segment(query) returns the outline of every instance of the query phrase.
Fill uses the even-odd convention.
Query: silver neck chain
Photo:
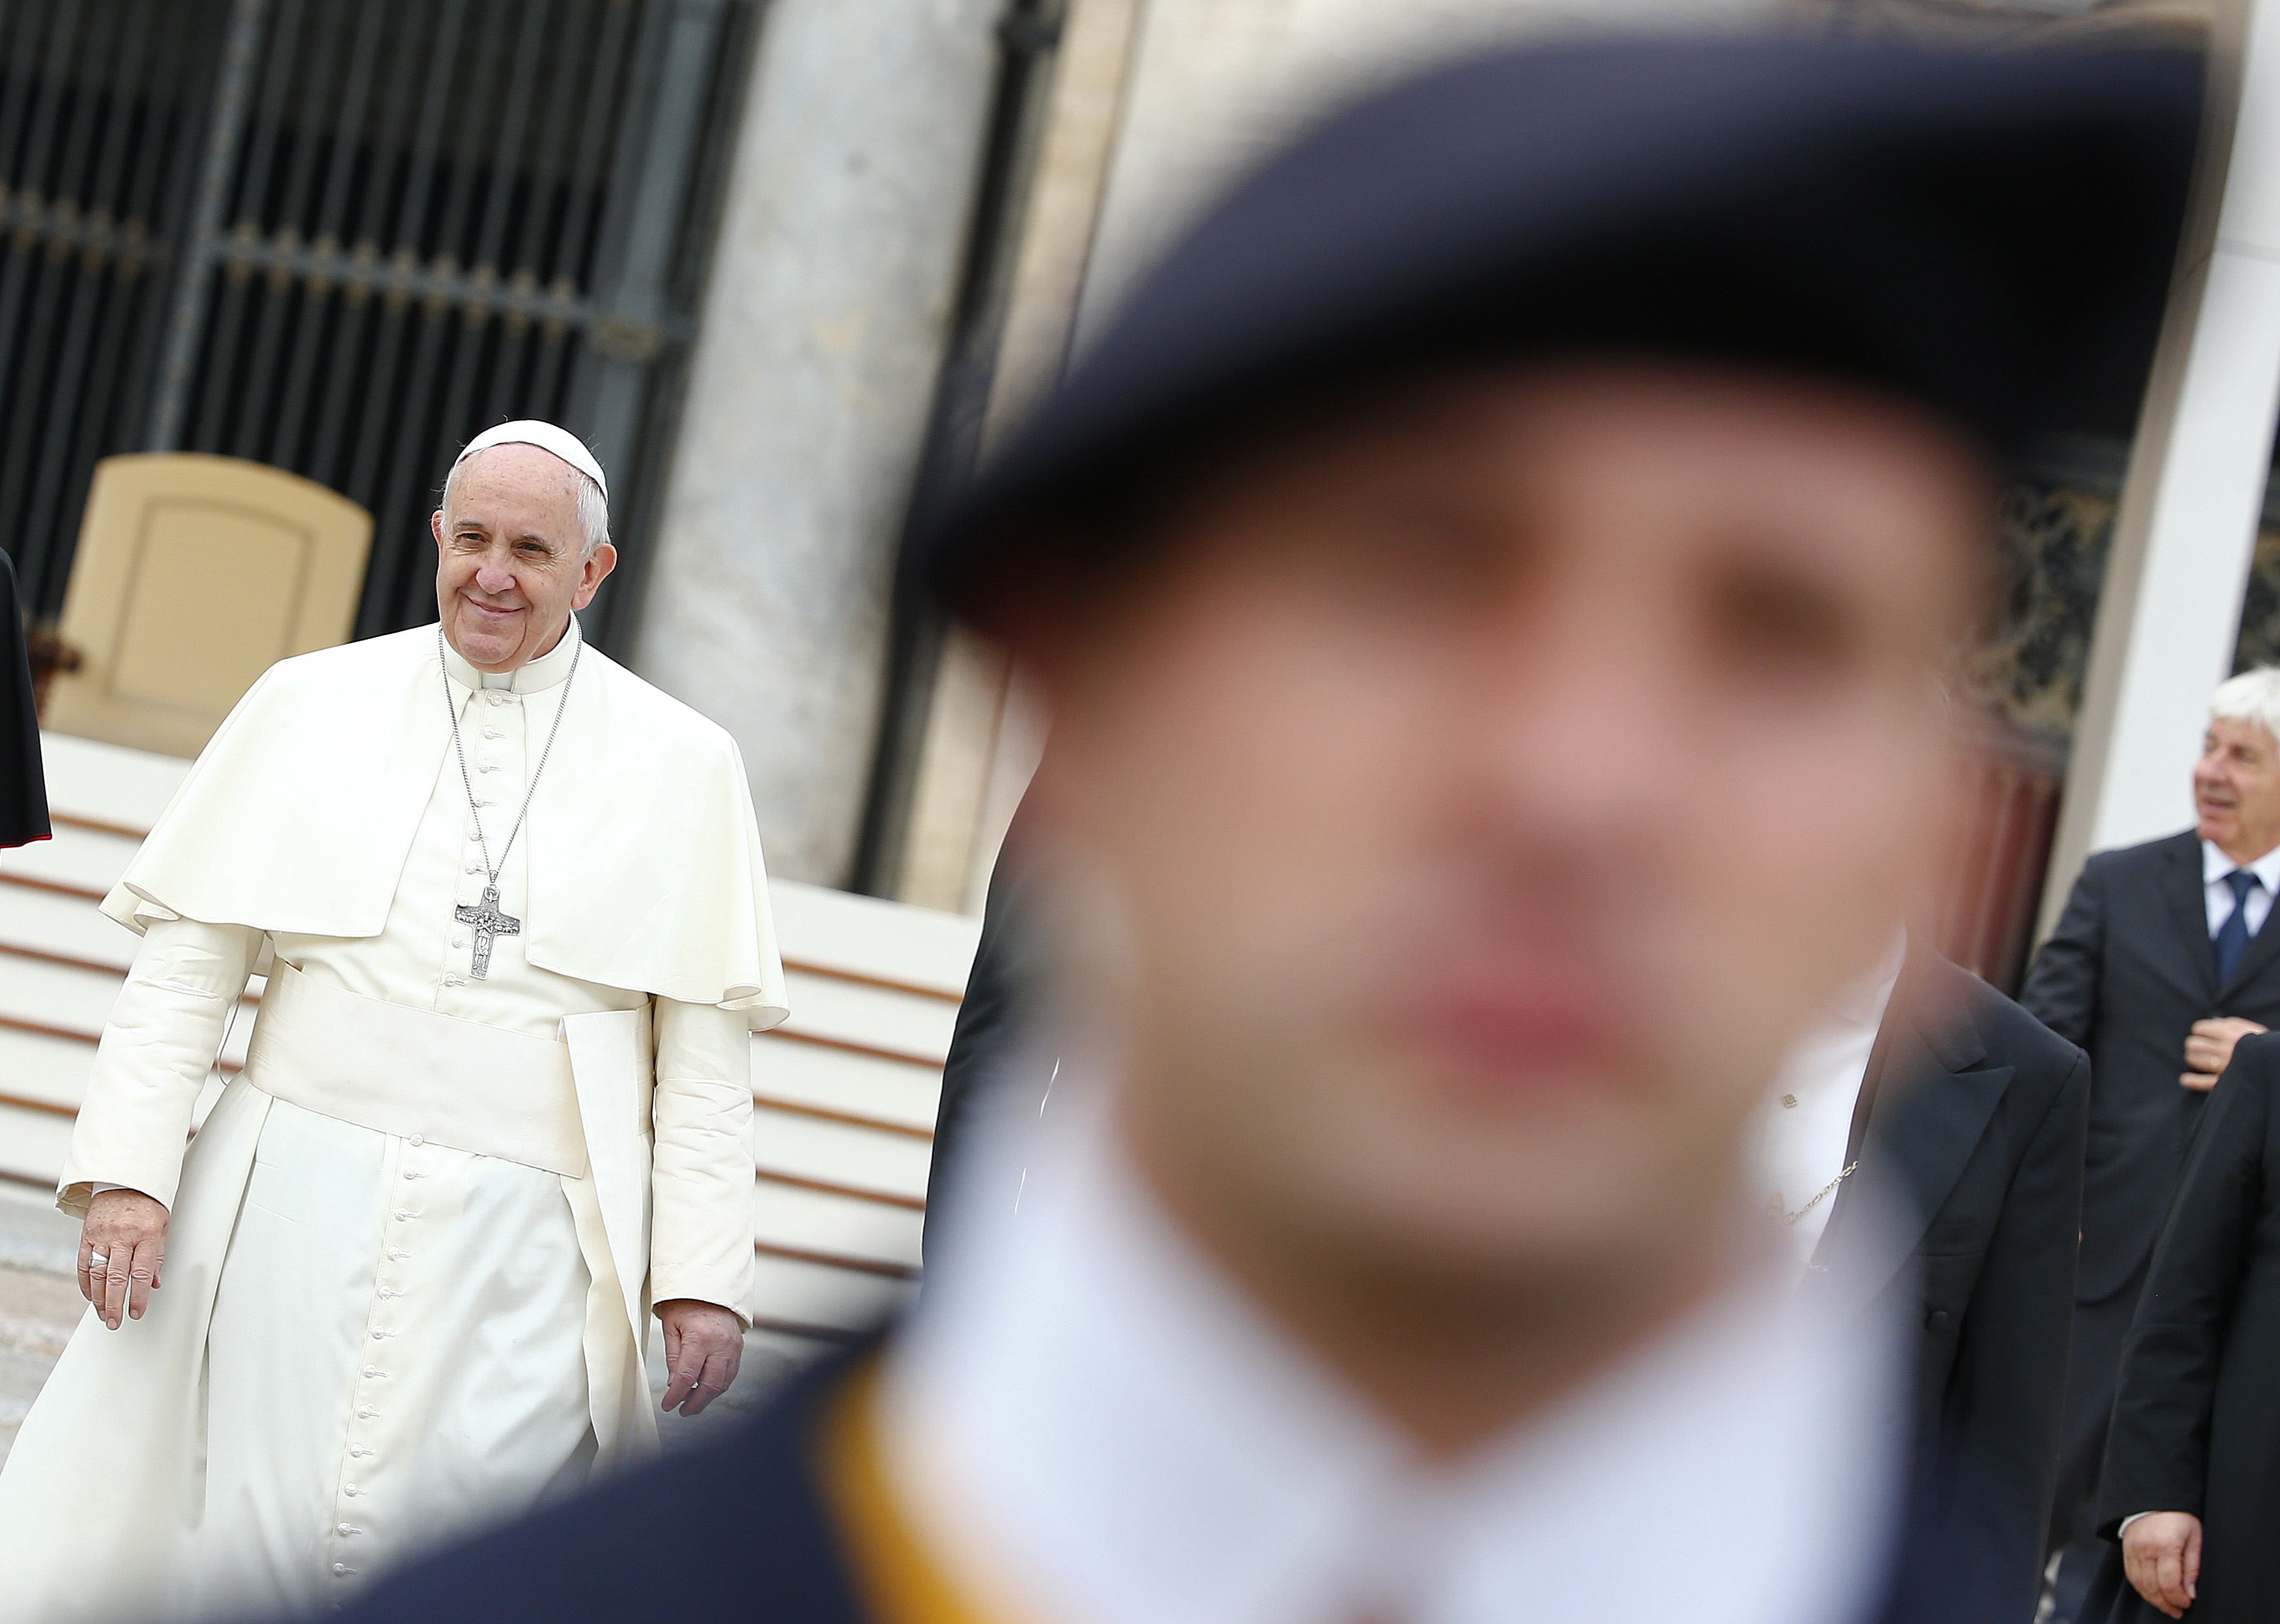
[[[486,866],[488,884],[496,887],[499,874],[525,820],[532,798],[551,752],[582,649],[582,638],[574,649],[570,667],[562,685],[562,692],[538,765],[532,774],[522,805],[497,863],[492,862],[481,823],[478,804],[466,762],[458,720],[458,705],[452,693],[444,635],[440,621],[438,625],[439,662],[442,666],[454,747],[477,836]],[[478,686],[476,693],[487,691]]]

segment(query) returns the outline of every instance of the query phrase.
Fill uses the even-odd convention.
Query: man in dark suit
[[[2102,1475],[2098,1528],[2121,1547],[2107,1551],[2084,1613],[2100,1624],[2153,1624],[2154,1618],[2190,1616],[2197,1624],[2267,1624],[2280,1609],[2280,1388],[2273,1375],[2280,1366],[2280,1039],[2253,1035],[2242,1043],[2208,1104],[2179,1191],[2150,1264],[2144,1294],[2128,1335]]]
[[[908,561],[942,603],[1011,647],[1054,719],[1052,752],[1031,794],[1081,924],[1056,937],[1052,1014],[1070,1031],[1053,1109],[1027,1157],[1021,1208],[976,1208],[951,1262],[960,1275],[880,1343],[805,1382],[748,1435],[617,1483],[397,1580],[368,1600],[366,1619],[766,1615],[811,1624],[998,1617],[1162,1624],[1354,1620],[1992,1624],[2010,1597],[1983,1572],[1985,1529],[1904,1523],[1907,1330],[1798,1290],[1782,1225],[1748,1188],[1748,1138],[1775,1071],[1820,1011],[1876,964],[1935,867],[1954,739],[1930,680],[1984,608],[1995,463],[2081,399],[2085,363],[2135,374],[2166,284],[2197,119],[2191,65],[2135,53],[1974,56],[1729,36],[1497,53],[1380,93],[1307,136],[1205,215],[1087,347],[1052,400]],[[1989,1135],[1974,1100],[1905,1142]],[[1995,1086],[1959,1043],[1955,1089]]]
[[[971,1144],[987,1113],[1010,1092],[1034,1104],[1049,1087],[1055,1058],[1036,1050],[1041,1038],[1029,1017],[1039,968],[1032,961],[1040,932],[1030,865],[1025,857],[1024,821],[1018,811],[1005,838],[987,889],[982,926],[944,1063],[930,1159],[923,1245],[926,1264],[938,1263],[957,1220],[949,1210],[959,1199],[1015,1198],[1016,1188],[989,1193],[960,1192]]]
[[[2076,1307],[2067,1399],[2066,1448],[2053,1538],[2065,1545],[2059,1582],[2060,1618],[2069,1618],[2104,1553],[2091,1520],[2122,1345],[2208,1097],[2239,1038],[2280,1025],[2280,930],[2264,930],[2280,875],[2280,670],[2264,667],[2230,679],[2217,689],[2192,781],[2196,827],[2143,844],[2092,855],[2076,881],[2055,931],[2038,952],[2021,999],[2028,1010],[2091,1055],[2092,1087]]]
[[[12,560],[0,551],[0,850],[48,839],[50,834],[33,681],[27,655],[26,629]]]
[[[2010,1000],[1922,945],[1912,943],[1861,1075],[1841,1166],[1856,1166],[1815,1251],[1808,1288],[1867,1298],[1921,1328],[1911,1410],[1919,1490],[1960,1522],[1983,1529],[2001,1566],[2001,1615],[2024,1623],[2034,1612],[2058,1458],[2090,1084],[2087,1059]],[[1902,1212],[1899,1225],[1870,1221],[1876,1213]]]

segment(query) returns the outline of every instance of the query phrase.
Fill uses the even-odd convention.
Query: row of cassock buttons
[[[390,1212],[391,1239],[384,1252],[387,1263],[402,1263],[409,1260],[410,1251],[395,1242],[403,1227],[417,1220],[419,1214],[406,1206],[397,1206]],[[404,1294],[391,1282],[389,1272],[384,1266],[375,1294],[383,1302],[393,1302]],[[361,1367],[359,1386],[388,1379],[388,1371],[369,1362]],[[358,1422],[377,1420],[381,1411],[371,1403],[359,1403],[352,1412]],[[344,1538],[366,1532],[362,1527],[343,1520],[336,1522],[333,1530],[336,1537]],[[335,1579],[345,1580],[358,1574],[361,1569],[337,1560],[329,1566]],[[370,1446],[351,1441],[348,1451],[352,1459],[368,1459],[375,1452]],[[354,1482],[343,1484],[342,1497],[354,1500],[365,1491]],[[383,1327],[374,1326],[368,1334],[374,1342],[382,1342],[396,1334]],[[401,1177],[409,1181],[423,1176],[418,1168],[406,1165],[401,1170]],[[409,1149],[420,1149],[426,1143],[423,1135],[414,1134],[404,1142]],[[340,1611],[340,1604],[335,1603],[333,1611]]]

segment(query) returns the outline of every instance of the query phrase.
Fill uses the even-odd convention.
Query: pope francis
[[[294,1612],[332,1604],[420,1543],[583,1481],[655,1444],[643,1356],[652,1302],[669,1366],[664,1407],[696,1413],[734,1377],[751,1264],[749,1034],[787,1015],[754,818],[739,753],[723,732],[584,644],[575,618],[612,567],[605,473],[578,439],[551,424],[519,421],[480,435],[455,463],[434,520],[440,624],[282,661],[259,681],[218,733],[103,909],[144,938],[102,1039],[58,1202],[85,1221],[78,1268],[90,1309],[26,1421],[0,1482],[0,1614],[26,1618]],[[264,953],[268,976],[245,1064],[184,1149],[196,1101]]]

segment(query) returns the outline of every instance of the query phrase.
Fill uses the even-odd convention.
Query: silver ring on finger
[[[89,1260],[89,1267],[101,1267],[106,1266],[109,1260],[108,1253],[100,1252],[91,1252]]]

